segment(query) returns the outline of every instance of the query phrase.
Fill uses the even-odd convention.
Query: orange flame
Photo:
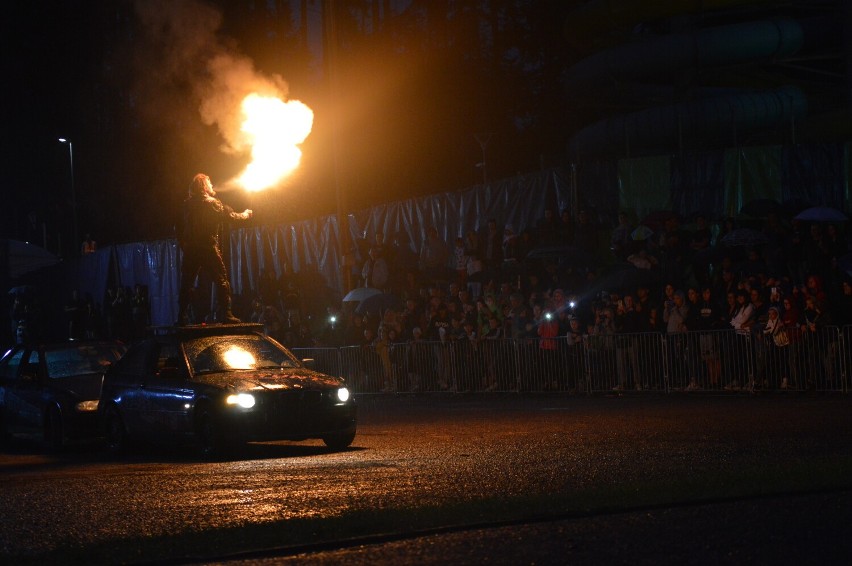
[[[253,192],[260,191],[275,186],[298,166],[301,156],[301,151],[298,146],[304,141],[311,131],[313,120],[313,111],[305,104],[297,100],[285,101],[273,96],[264,96],[254,93],[243,98],[241,107],[244,118],[241,128],[246,144],[251,147],[252,160],[246,168],[235,180],[240,185],[248,191]]]

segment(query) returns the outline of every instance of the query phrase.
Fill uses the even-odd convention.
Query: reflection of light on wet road
[[[384,474],[388,483],[400,488],[398,477],[400,466],[380,461],[364,460],[364,454],[342,453],[298,458],[235,461],[216,464],[215,484],[185,499],[183,503],[190,515],[205,516],[203,523],[218,526],[252,524],[290,519],[327,518],[343,515],[350,511],[364,507],[364,491],[374,489],[375,484]],[[403,489],[415,489],[421,482],[406,484]]]

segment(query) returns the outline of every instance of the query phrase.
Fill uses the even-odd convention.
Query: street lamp
[[[483,185],[487,185],[487,166],[486,149],[491,137],[491,133],[476,133],[474,136],[482,149],[482,161],[476,164],[477,168],[481,167],[483,175]]]
[[[79,244],[77,218],[77,207],[74,180],[73,147],[73,145],[70,139],[63,138],[59,137],[57,141],[68,144],[69,150],[70,176],[71,199],[72,207],[72,236],[73,234],[72,251]]]

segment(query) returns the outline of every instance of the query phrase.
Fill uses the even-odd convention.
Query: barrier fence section
[[[589,335],[572,345],[567,338],[422,341],[333,348],[292,348],[297,357],[314,359],[313,369],[344,378],[355,393],[403,392],[530,391],[562,391],[574,393],[594,393],[625,390],[666,392],[681,391],[735,391],[774,390],[848,392],[847,369],[852,366],[852,353],[847,343],[852,327],[824,327],[789,330],[781,336],[731,330],[697,331],[670,334],[652,333]]]

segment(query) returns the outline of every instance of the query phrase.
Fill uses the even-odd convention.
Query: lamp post
[[[482,161],[476,164],[476,167],[481,167],[483,175],[483,185],[487,185],[487,162],[486,149],[491,137],[491,133],[478,133],[474,135],[482,150]]]
[[[58,141],[68,145],[69,151],[70,177],[71,198],[72,208],[72,234],[73,238],[72,245],[72,250],[77,249],[73,246],[79,245],[77,218],[77,207],[74,180],[73,146],[73,145],[70,139],[62,138],[58,138]]]

